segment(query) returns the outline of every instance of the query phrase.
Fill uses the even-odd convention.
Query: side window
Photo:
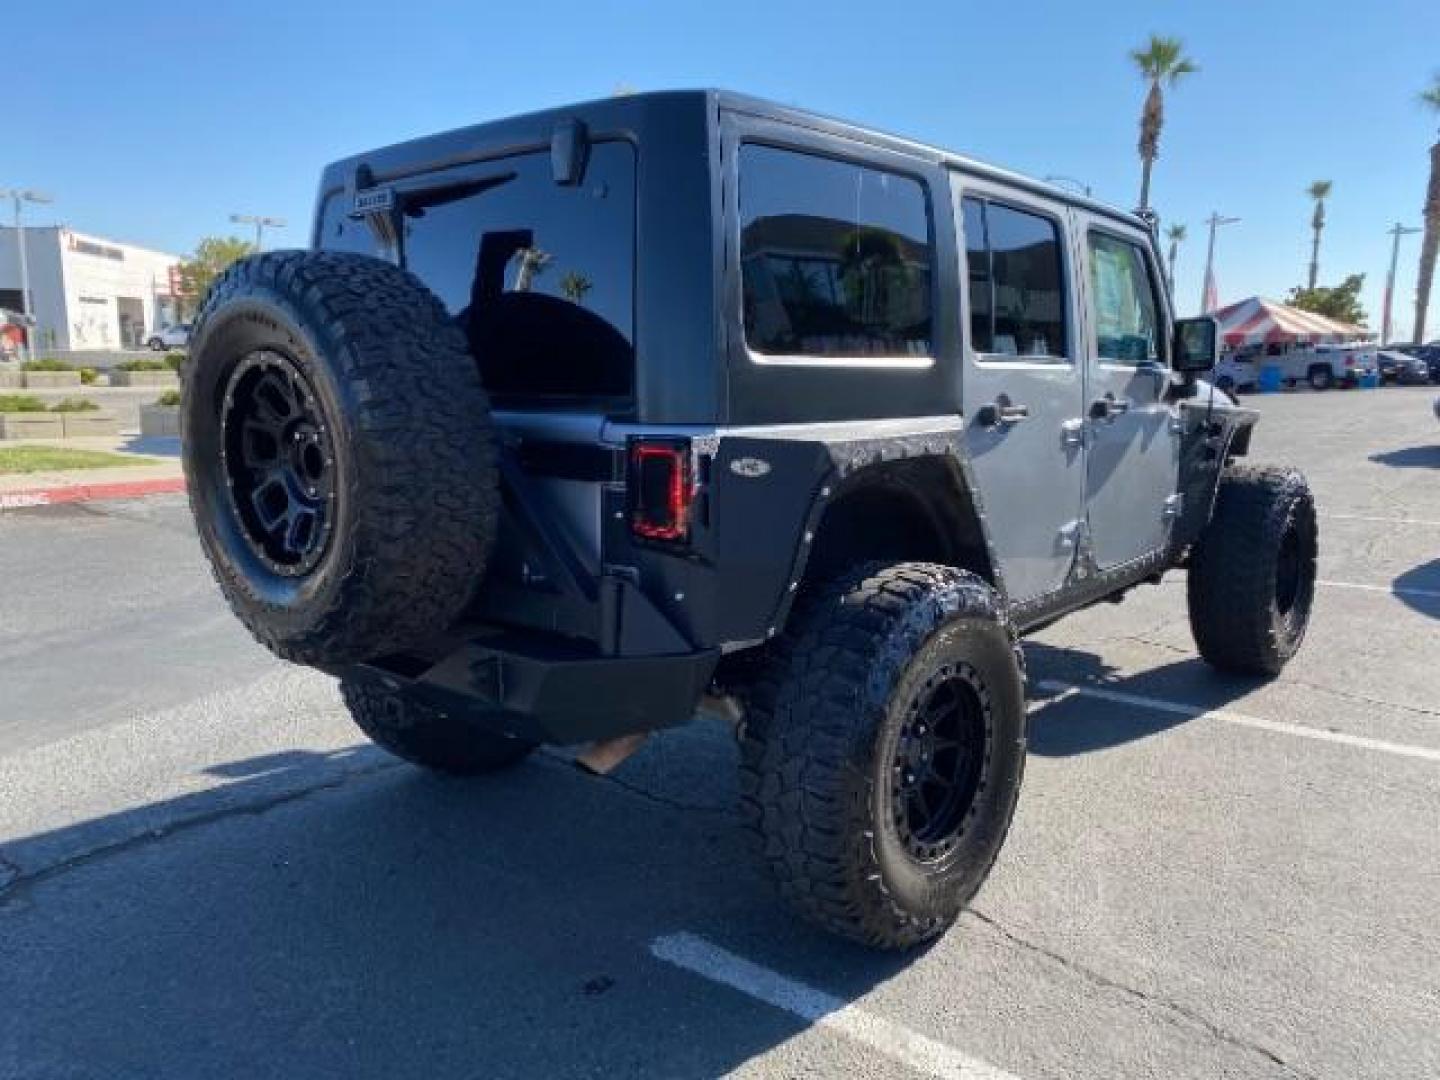
[[[1162,362],[1164,357],[1155,289],[1146,257],[1139,245],[1104,233],[1092,232],[1089,238],[1089,267],[1097,350],[1100,359],[1116,364],[1135,365],[1146,362]]]
[[[969,196],[962,201],[966,239],[972,349],[984,355],[1065,362],[1067,355],[1063,259],[1059,225],[1051,218]]]
[[[744,328],[747,343],[756,353],[821,359],[829,357],[914,358],[932,355],[931,269],[933,257],[927,202],[922,185],[912,178],[862,165],[748,143],[740,149],[740,238]]]

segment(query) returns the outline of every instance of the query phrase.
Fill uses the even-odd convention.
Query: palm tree
[[[1440,251],[1440,139],[1430,147],[1430,172],[1423,212],[1424,232],[1420,254],[1416,296],[1416,317],[1414,339],[1417,343],[1425,341],[1425,323],[1437,256]],[[1440,72],[1432,77],[1432,85],[1419,95],[1420,102],[1430,110],[1440,114]]]
[[[1175,287],[1175,269],[1179,244],[1187,238],[1187,229],[1184,223],[1175,223],[1166,228],[1166,237],[1169,241],[1168,260],[1168,267],[1169,285],[1173,295]]]
[[[1138,149],[1142,162],[1142,182],[1140,194],[1140,210],[1148,209],[1151,171],[1158,154],[1159,139],[1164,118],[1162,84],[1173,88],[1184,75],[1199,71],[1198,66],[1183,54],[1183,42],[1178,38],[1151,35],[1145,49],[1132,50],[1130,56],[1150,85],[1141,116]]]
[[[1322,232],[1325,222],[1325,199],[1330,195],[1332,187],[1331,180],[1314,181],[1307,189],[1307,194],[1316,202],[1311,224],[1313,234],[1311,260],[1309,266],[1308,287],[1311,291],[1316,288],[1318,273],[1318,256]]]

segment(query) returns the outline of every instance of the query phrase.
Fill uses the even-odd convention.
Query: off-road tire
[[[355,723],[373,742],[400,758],[432,770],[453,775],[470,776],[497,771],[519,762],[533,750],[536,744],[497,733],[482,714],[445,713],[400,692],[392,691],[372,681],[346,678],[340,684],[342,695]]]
[[[747,694],[741,737],[741,791],[744,816],[764,865],[780,892],[802,915],[829,931],[873,947],[900,949],[918,945],[948,928],[987,876],[1008,831],[1021,783],[1025,759],[1026,719],[1021,659],[996,592],[977,575],[950,567],[918,563],[871,563],[801,596],[784,634],[771,643],[767,664]],[[975,757],[977,789],[962,811],[951,849],[937,860],[918,859],[907,846],[894,802],[900,748],[915,734],[916,710],[932,690],[959,676],[981,689],[974,700],[982,704],[983,751]]]
[[[234,612],[258,640],[283,659],[315,665],[340,665],[410,648],[445,630],[465,606],[482,577],[497,528],[498,492],[494,430],[487,399],[464,337],[438,300],[417,278],[382,260],[336,251],[269,252],[239,261],[222,275],[206,298],[192,335],[181,416],[184,467],[193,517],[216,578]],[[333,451],[327,540],[314,551],[315,564],[301,573],[270,565],[244,521],[224,452],[227,386],[243,364],[269,357],[298,374],[289,384],[307,383],[306,396]]]
[[[1313,604],[1319,531],[1312,497],[1304,476],[1296,469],[1270,466],[1229,466],[1222,475],[1213,515],[1191,553],[1187,584],[1188,610],[1193,635],[1202,657],[1214,667],[1230,672],[1274,677],[1302,644]]]
[[[1335,384],[1333,373],[1328,366],[1318,365],[1309,370],[1307,377],[1310,386],[1313,390],[1322,391],[1331,389]]]

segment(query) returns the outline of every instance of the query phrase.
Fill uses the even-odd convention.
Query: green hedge
[[[115,366],[120,370],[130,372],[165,371],[172,369],[167,360],[145,358],[124,361]]]
[[[172,389],[164,392],[156,399],[155,404],[162,407],[171,408],[177,408],[180,404],[181,398],[180,391]]]
[[[50,411],[60,413],[69,413],[95,411],[99,410],[99,405],[92,400],[75,397],[67,397],[52,405]]]
[[[0,394],[0,412],[41,412],[48,411],[45,403],[39,398],[32,395],[14,394]]]
[[[60,372],[77,370],[76,365],[66,361],[55,358],[42,358],[28,361],[22,364],[22,371],[39,372]]]

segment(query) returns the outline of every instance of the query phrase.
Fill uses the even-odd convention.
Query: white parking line
[[[955,1080],[1015,1080],[1013,1075],[922,1035],[866,1012],[855,1005],[770,970],[689,933],[682,932],[653,939],[648,948],[657,958],[787,1012],[808,1023],[836,1031],[927,1075]]]
[[[1215,710],[1117,691],[1042,679],[1037,685],[1040,689],[1061,694],[1062,698],[1076,695],[1145,708],[1198,719],[1209,719],[1271,732],[1440,763],[1440,749],[1403,744],[1324,730],[1278,721],[1264,719],[1226,710]]]
[[[1359,521],[1398,525],[1410,525],[1434,527],[1440,527],[1440,521],[1435,520],[1377,516],[1357,515],[1337,513],[1322,513],[1317,515],[1323,519]]]
[[[1440,599],[1440,590],[1435,590],[1411,587],[1384,586],[1345,582],[1323,579],[1317,579],[1317,584],[1324,586],[1388,594],[1399,596],[1412,596],[1418,598]]]

